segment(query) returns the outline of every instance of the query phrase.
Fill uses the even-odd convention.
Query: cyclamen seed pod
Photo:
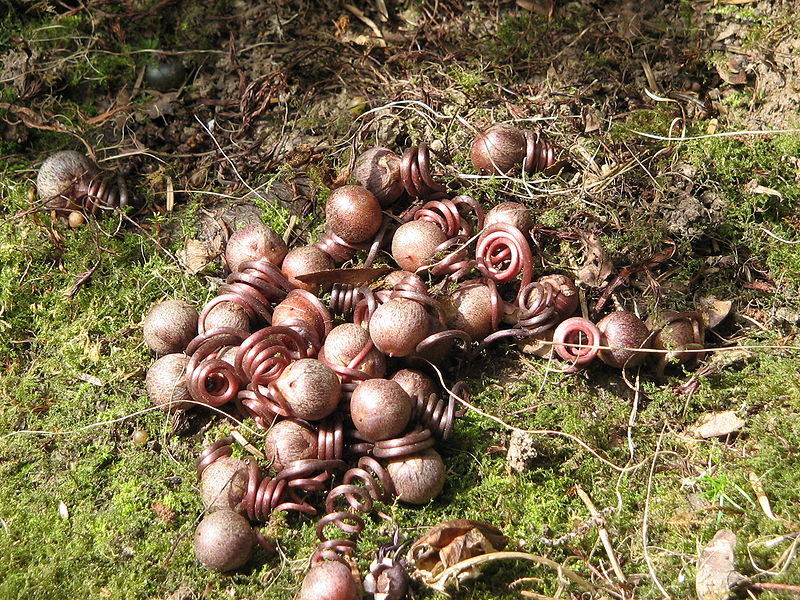
[[[236,510],[244,497],[247,490],[248,476],[248,468],[245,462],[237,457],[224,456],[215,460],[203,470],[200,483],[200,495],[205,509],[209,512],[220,510]]]
[[[108,177],[103,177],[95,164],[84,155],[78,152],[68,150],[55,153],[47,158],[42,165],[37,176],[37,193],[48,208],[65,213],[76,211],[85,211],[94,215],[100,208],[123,207],[128,204],[128,192],[124,179],[118,176],[114,182]]]
[[[428,264],[436,252],[438,247],[447,241],[447,237],[440,227],[433,222],[422,220],[413,220],[400,226],[393,235],[391,252],[394,259],[402,270],[413,272]]]
[[[153,404],[165,410],[184,410],[192,407],[194,403],[185,383],[185,372],[189,359],[186,355],[180,353],[166,354],[153,363],[149,369],[146,378],[146,391]]]
[[[326,224],[329,230],[346,242],[353,244],[368,241],[377,233],[382,221],[382,213],[380,204],[374,194],[362,186],[348,185],[336,189],[330,196],[326,204]]]
[[[382,352],[391,357],[402,357],[411,355],[416,349],[417,344],[427,336],[430,330],[429,317],[424,307],[418,302],[403,298],[393,298],[378,307],[369,322],[369,332],[375,346]]]
[[[401,160],[400,156],[390,150],[377,146],[366,151],[357,158],[354,166],[353,175],[360,183],[364,187],[374,194],[382,207],[387,207],[399,198],[403,193],[404,189],[400,173],[400,166]]]
[[[167,300],[151,306],[143,322],[143,335],[146,345],[152,350],[160,354],[169,354],[183,351],[196,334],[197,330],[198,314],[197,310],[187,303],[179,300]]]
[[[283,261],[281,268],[284,274],[295,287],[314,293],[318,290],[319,284],[313,284],[305,283],[297,279],[297,276],[335,268],[335,264],[330,255],[315,246],[302,246],[291,250],[286,255]]]
[[[230,271],[237,271],[241,263],[248,261],[266,260],[276,266],[280,266],[283,261],[288,249],[286,244],[280,236],[271,228],[260,223],[254,223],[236,231],[228,240],[225,252],[225,259]]]
[[[250,559],[255,543],[255,534],[248,521],[241,515],[230,510],[219,510],[206,515],[196,530],[194,540],[194,548],[197,559],[207,568],[223,572],[234,570],[246,564]]]
[[[504,223],[513,226],[518,229],[524,234],[528,235],[534,225],[531,210],[521,203],[508,201],[496,205],[490,209],[486,216],[484,223],[484,228],[497,223]]]
[[[289,408],[291,415],[297,418],[309,420],[319,420],[329,415],[337,408],[341,395],[341,384],[335,373],[326,365],[315,359],[301,359],[290,364],[282,373],[276,383],[276,387],[285,400]]]
[[[294,460],[317,458],[318,449],[318,434],[309,424],[291,419],[287,419],[278,422],[270,429],[264,439],[264,452],[274,470],[278,473]]]
[[[387,466],[399,500],[413,504],[424,504],[439,495],[443,489],[446,475],[445,465],[439,453],[432,449],[428,449],[418,454],[390,461]]]
[[[626,348],[646,348],[650,346],[651,338],[651,333],[646,324],[633,313],[626,311],[615,311],[604,317],[596,324],[602,335],[601,344],[612,349],[599,349],[598,356],[605,364],[617,368],[631,368],[644,363],[648,353],[622,349]]]
[[[521,166],[526,154],[527,141],[524,131],[510,124],[500,123],[492,126],[480,133],[473,142],[471,149],[470,157],[473,165],[480,174],[506,174],[516,167]]]
[[[367,441],[374,442],[393,438],[398,436],[406,429],[412,414],[412,400],[397,382],[385,379],[377,378],[364,381],[354,389],[350,403],[350,411],[353,422],[358,430]]]
[[[296,600],[358,600],[360,596],[360,582],[356,581],[350,568],[341,562],[335,561],[327,561],[312,566],[305,576],[301,590]]]

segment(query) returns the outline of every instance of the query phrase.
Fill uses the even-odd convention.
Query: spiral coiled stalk
[[[593,360],[597,355],[601,341],[601,333],[594,323],[580,317],[572,317],[560,323],[553,333],[553,344],[558,355],[564,360],[570,364],[569,370],[573,372],[583,367]]]
[[[483,276],[498,283],[510,282],[522,274],[519,296],[524,288],[530,284],[532,278],[533,260],[531,249],[524,235],[514,226],[504,223],[497,223],[489,226],[482,231],[476,249],[476,257],[477,267]]]
[[[430,152],[426,143],[409,148],[403,153],[400,166],[400,172],[401,180],[406,191],[411,198],[434,199],[439,199],[447,196],[447,191],[445,187],[433,179],[430,169]]]
[[[272,315],[272,304],[284,299],[293,286],[279,268],[264,259],[255,261],[246,261],[240,264],[239,269],[228,276],[225,283],[219,288],[219,294],[205,305],[200,314],[198,321],[198,332],[203,333],[206,329],[206,318],[211,310],[218,305],[225,302],[231,302],[241,307],[246,313],[253,328],[270,324]]]
[[[75,187],[76,200],[89,214],[94,215],[100,210],[105,210],[116,207],[124,208],[128,203],[128,191],[126,182],[121,175],[117,175],[114,181],[111,177],[94,177],[79,182]]]
[[[216,357],[217,353],[229,346],[239,346],[250,334],[242,330],[230,328],[216,328],[195,337],[186,348],[186,353],[190,358],[186,368],[185,380],[187,389],[194,400],[215,407],[220,406],[236,398],[242,383],[234,365]]]
[[[333,314],[342,316],[346,319],[352,319],[359,303],[363,301],[367,302],[366,313],[370,315],[377,308],[378,303],[372,290],[367,286],[356,286],[344,283],[335,283],[332,285],[329,303],[329,309]]]
[[[289,327],[299,334],[306,342],[306,357],[312,357],[317,355],[333,325],[333,319],[329,311],[318,297],[305,290],[295,289],[288,293],[285,299],[275,307],[273,314],[273,325]]]
[[[333,488],[328,494],[325,505],[326,513],[319,521],[316,530],[320,543],[312,556],[312,564],[324,560],[340,560],[344,557],[351,557],[355,551],[357,537],[365,527],[364,519],[359,513],[371,513],[375,501],[386,501],[395,495],[394,486],[387,470],[374,458],[365,455],[359,459],[357,466],[346,471],[341,484]],[[328,536],[326,532],[328,525],[332,525],[348,537]],[[337,510],[336,504],[343,499],[348,505],[345,510]]]
[[[413,397],[414,405],[411,420],[419,423],[425,428],[429,430],[438,438],[445,440],[450,436],[456,418],[464,412],[456,409],[455,405],[456,395],[465,400],[469,400],[469,391],[464,381],[459,381],[453,386],[452,393],[448,391],[447,399],[442,398],[435,394],[430,394],[426,399],[421,393]]]
[[[526,146],[526,154],[523,167],[525,172],[529,175],[539,172],[544,172],[557,164],[556,153],[557,147],[541,131],[533,132],[525,130]]]

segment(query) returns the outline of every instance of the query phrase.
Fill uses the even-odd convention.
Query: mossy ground
[[[574,491],[579,485],[607,515],[606,526],[627,581],[626,598],[660,598],[659,585],[673,598],[692,598],[696,555],[720,527],[736,531],[738,569],[763,581],[799,583],[800,567],[795,561],[773,577],[757,574],[781,562],[793,539],[769,546],[761,542],[798,531],[800,519],[800,364],[796,347],[800,255],[798,218],[800,135],[793,133],[707,137],[679,143],[642,137],[635,130],[669,138],[683,109],[643,97],[642,50],[666,89],[696,82],[728,93],[717,127],[725,131],[744,130],[755,92],[749,85],[734,91],[709,70],[721,57],[694,53],[706,40],[691,3],[644,6],[641,20],[607,5],[600,23],[587,2],[558,3],[554,20],[497,2],[406,2],[399,11],[417,46],[394,47],[377,74],[360,46],[338,41],[338,54],[291,18],[312,18],[305,3],[252,19],[286,36],[242,52],[243,70],[253,79],[284,58],[247,54],[297,39],[318,47],[275,77],[276,99],[262,116],[268,127],[221,144],[246,180],[306,175],[313,187],[304,219],[316,225],[333,177],[348,161],[350,136],[365,123],[336,99],[341,90],[368,98],[371,108],[393,100],[417,100],[437,109],[436,118],[419,104],[387,109],[388,140],[406,144],[441,138],[455,173],[470,173],[467,148],[472,133],[444,115],[460,115],[480,127],[494,120],[549,117],[539,123],[572,153],[573,171],[535,183],[493,179],[463,183],[486,203],[516,197],[530,203],[542,227],[597,231],[617,270],[647,260],[669,236],[679,248],[672,260],[652,272],[656,284],[635,277],[614,296],[625,307],[689,309],[704,295],[734,301],[734,314],[707,340],[713,347],[749,347],[746,355],[700,378],[691,394],[681,387],[694,373],[675,366],[661,382],[648,369],[622,377],[599,364],[576,376],[549,371],[545,362],[504,344],[476,359],[469,382],[475,406],[512,427],[536,431],[538,458],[525,474],[509,473],[504,453],[512,430],[497,421],[469,411],[442,449],[449,475],[443,495],[427,507],[381,506],[410,539],[441,520],[472,517],[497,525],[510,537],[510,547],[546,556],[611,589],[616,583],[595,528],[581,529],[590,514]],[[258,555],[245,569],[227,576],[209,572],[195,562],[190,544],[201,509],[193,464],[201,447],[230,431],[230,422],[196,410],[189,424],[151,408],[142,382],[153,357],[142,342],[140,323],[150,304],[175,297],[199,306],[215,294],[219,264],[192,276],[175,259],[206,207],[203,191],[242,196],[228,162],[198,128],[194,115],[209,119],[207,71],[239,91],[235,65],[215,62],[231,32],[222,25],[231,15],[227,3],[205,1],[173,22],[150,13],[154,2],[133,2],[124,10],[140,12],[138,21],[118,12],[58,14],[41,2],[26,13],[14,9],[4,18],[0,46],[5,55],[25,45],[55,61],[37,75],[44,91],[25,100],[25,88],[5,83],[1,100],[41,110],[44,120],[12,128],[21,113],[4,109],[0,179],[0,598],[292,598],[316,543],[313,518],[279,515],[269,529],[281,540],[277,556]],[[142,205],[71,231],[45,213],[22,216],[36,168],[48,151],[79,146],[75,134],[112,153],[118,147],[139,149],[129,170]],[[152,116],[152,96],[140,97],[129,120],[88,122],[105,111],[155,48],[196,52],[197,77],[188,84],[189,102],[171,105],[174,112]],[[558,596],[558,574],[548,568],[508,562],[488,565],[480,579],[464,582],[453,596],[480,599],[520,598],[520,589]],[[727,6],[714,15],[750,27],[742,38],[747,48],[767,51],[786,15],[751,14],[746,7]],[[734,409],[747,426],[732,437],[696,441],[685,429],[704,413]],[[580,243],[543,237],[541,249],[547,270],[576,270],[584,259]],[[393,530],[387,521],[374,516],[360,540],[362,569]],[[680,230],[673,225],[677,190],[690,196],[700,212]],[[179,184],[175,211],[164,211],[166,177]],[[282,233],[289,214],[283,206],[263,216]],[[700,118],[684,118],[687,135],[702,136],[709,124]],[[601,116],[601,130],[585,133],[583,117],[590,107]],[[764,514],[751,478],[759,480],[776,518]],[[220,132],[240,125],[225,109],[215,113]],[[583,531],[555,548],[541,540]],[[301,138],[287,141],[274,133],[284,127]],[[724,363],[724,350],[705,358],[705,364]],[[583,287],[590,305],[601,290]],[[361,31],[357,19],[337,26]],[[137,444],[133,434],[143,430],[149,439]],[[570,586],[558,597],[579,597]],[[438,597],[420,587],[417,598]],[[41,37],[53,27],[66,35]],[[286,168],[285,156],[301,165]]]

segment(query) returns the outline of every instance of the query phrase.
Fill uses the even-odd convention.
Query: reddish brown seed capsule
[[[400,226],[396,231],[392,240],[392,256],[402,270],[414,272],[428,263],[435,254],[437,247],[447,241],[447,237],[440,227],[433,222],[421,220],[414,220]]]
[[[394,484],[399,500],[413,504],[422,504],[426,503],[440,494],[444,486],[446,473],[445,465],[440,455],[434,449],[429,449],[421,453],[405,458],[393,460],[388,463],[387,468]]]
[[[364,187],[374,194],[383,208],[389,206],[401,196],[404,190],[400,174],[400,168],[401,158],[395,153],[385,148],[377,147],[366,151],[357,158],[354,166],[353,175]]]
[[[148,347],[159,354],[166,354],[182,352],[197,333],[198,311],[188,303],[178,300],[167,300],[151,306],[143,322],[143,334],[144,340]]]
[[[376,234],[381,225],[382,219],[381,207],[376,197],[368,190],[361,186],[348,185],[336,189],[328,199],[325,210],[327,227],[333,233],[337,235],[345,241],[352,244],[365,242]]]
[[[356,427],[366,440],[373,442],[397,437],[405,430],[411,417],[412,407],[412,402],[409,396],[397,382],[384,379],[371,379],[363,382],[357,386],[353,392],[350,405],[351,416]]]
[[[506,174],[516,167],[521,166],[526,156],[527,140],[524,131],[512,125],[500,123],[492,126],[485,130],[476,137],[472,144],[470,157],[473,165],[480,174]]]
[[[416,349],[417,344],[429,334],[429,318],[425,309],[420,303],[404,298],[394,298],[378,307],[369,322],[369,332],[375,346],[382,352],[391,357],[403,357],[412,354]]]
[[[359,585],[356,581],[350,568],[340,562],[331,561],[320,563],[312,567],[305,576],[300,592],[296,600],[357,600],[360,596]]]
[[[314,293],[318,291],[319,285],[305,283],[296,278],[297,276],[332,269],[336,266],[330,255],[315,246],[302,246],[289,251],[284,259],[281,269],[292,284],[298,288]]]
[[[154,405],[158,406],[165,410],[182,410],[190,408],[194,405],[185,384],[185,370],[189,360],[182,352],[164,355],[151,365],[146,377],[146,388],[148,396]]]
[[[318,436],[316,431],[309,425],[299,421],[289,419],[277,422],[269,431],[264,439],[264,452],[276,473],[282,470],[293,460],[317,458]]]
[[[341,384],[335,373],[326,365],[315,359],[301,359],[290,364],[283,372],[276,383],[276,387],[286,401],[293,416],[301,419],[312,420],[320,420],[332,413],[337,408],[341,395]]]
[[[208,568],[223,572],[233,570],[242,566],[250,559],[255,542],[254,532],[248,521],[242,516],[235,512],[228,510],[219,510],[206,515],[197,528],[194,539],[194,548],[197,559]]]
[[[645,323],[630,311],[616,311],[602,318],[597,324],[598,329],[602,332],[601,344],[614,349],[602,349],[598,352],[598,356],[605,364],[617,368],[631,368],[642,364],[647,356],[645,352],[636,352],[632,350],[625,350],[621,348],[646,348],[650,346],[651,332]]]
[[[236,231],[228,240],[225,252],[226,263],[231,271],[237,271],[241,262],[250,261],[265,260],[277,266],[281,265],[287,252],[287,245],[279,235],[271,228],[260,223],[254,223]]]
[[[243,460],[233,457],[222,457],[216,460],[203,470],[200,485],[200,494],[205,509],[209,512],[220,510],[235,510],[241,502],[247,490],[248,474],[248,468]]]

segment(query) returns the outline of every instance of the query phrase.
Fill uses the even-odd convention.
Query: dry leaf
[[[505,547],[508,540],[498,528],[483,522],[465,519],[459,519],[437,524],[412,544],[408,554],[415,569],[414,576],[426,580],[433,580],[440,573],[454,564],[473,557],[494,552]],[[461,579],[477,576],[477,568],[460,575]]]
[[[385,275],[396,269],[389,267],[379,267],[375,268],[348,268],[324,270],[295,276],[296,278],[304,283],[319,285],[326,285],[336,283],[344,283],[357,286],[370,284]]]
[[[594,233],[586,233],[580,232],[580,239],[584,247],[585,255],[585,259],[583,264],[577,272],[578,277],[582,282],[591,287],[600,287],[613,271],[613,264],[603,248],[598,235]]]
[[[761,194],[770,195],[778,198],[782,201],[784,199],[782,194],[777,190],[760,185],[756,179],[751,179],[744,187],[744,191],[754,194]]]
[[[690,426],[686,431],[692,436],[703,439],[724,436],[739,430],[745,425],[745,421],[737,416],[735,411],[721,411],[723,412],[709,413],[701,416],[694,425]]]
[[[63,501],[59,501],[58,509],[60,517],[63,519],[68,519],[70,515],[69,516],[69,511],[67,506]]]
[[[707,329],[712,329],[716,327],[730,314],[732,307],[732,301],[720,300],[713,297],[705,297],[700,299],[698,305],[698,309],[703,320],[704,324]]]
[[[194,239],[187,239],[185,245],[184,249],[177,252],[177,256],[182,265],[192,274],[196,274],[203,270],[213,259],[213,254],[206,245],[199,241]]]
[[[729,596],[731,588],[735,586],[746,578],[735,570],[734,548],[736,543],[736,535],[730,530],[724,529],[717,532],[705,548],[699,557],[696,577],[696,591],[698,600],[724,600]]]

